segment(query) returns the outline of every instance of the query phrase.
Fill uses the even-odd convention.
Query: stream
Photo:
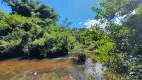
[[[83,65],[80,65],[76,63],[76,59],[72,57],[68,58],[64,57],[62,58],[49,59],[35,60],[26,60],[12,59],[8,60],[0,61],[0,80],[103,80],[102,76],[103,72],[103,68],[101,64],[97,63],[93,63],[91,59],[87,59]]]

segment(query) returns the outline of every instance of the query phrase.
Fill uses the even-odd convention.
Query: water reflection
[[[3,70],[7,70],[5,74],[6,75],[3,75],[0,73],[0,78],[2,78],[2,80],[35,80],[75,80],[102,80],[102,75],[103,73],[102,68],[103,68],[101,64],[97,63],[93,63],[91,59],[87,59],[84,65],[79,65],[75,63],[75,58],[71,57],[69,58],[63,57],[65,58],[59,58],[48,60],[39,60],[41,61],[33,60],[29,61],[23,60],[24,61],[14,60],[9,60],[1,62],[0,63],[0,69],[3,67]],[[0,71],[1,72],[3,71],[1,70]],[[10,65],[9,67],[7,66]],[[9,77],[4,77],[7,76]]]

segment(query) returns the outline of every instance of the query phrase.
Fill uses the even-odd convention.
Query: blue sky
[[[98,0],[41,0],[42,3],[47,5],[52,8],[55,8],[56,12],[61,16],[60,19],[60,21],[65,20],[63,19],[68,18],[70,22],[72,22],[74,23],[70,26],[72,27],[80,28],[81,27],[85,27],[84,24],[88,19],[93,19],[94,15],[92,11],[90,9],[91,5],[98,5]],[[2,10],[8,13],[11,11],[9,7],[3,6],[5,5],[0,4],[0,10]]]

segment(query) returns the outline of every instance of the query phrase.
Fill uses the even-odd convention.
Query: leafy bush
[[[92,51],[93,50],[97,49],[98,47],[96,42],[92,43],[91,44],[88,48],[88,50]]]
[[[84,48],[83,45],[77,42],[74,44],[74,48],[71,50],[70,51],[70,55],[79,56],[77,55],[85,54]]]

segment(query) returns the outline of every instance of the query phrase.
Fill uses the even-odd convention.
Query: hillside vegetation
[[[97,60],[114,72],[118,73],[123,76],[128,77],[128,79],[142,79],[142,22],[142,0],[99,0],[99,8],[93,5],[91,8],[92,12],[94,12],[94,19],[100,21],[100,24],[96,24],[90,28],[74,28],[72,29],[68,27],[73,23],[66,19],[60,24],[58,24],[59,14],[52,8],[44,4],[42,4],[37,0],[2,0],[3,4],[11,7],[12,12],[8,14],[0,10],[0,58],[11,57],[19,57],[24,56],[38,58],[51,58],[65,56],[72,56],[87,55],[85,51],[87,50],[90,51],[97,50],[99,54],[97,56]],[[113,18],[116,18],[120,20],[120,23],[118,24],[114,22]],[[101,29],[100,25],[106,23],[105,29]],[[124,19],[120,19],[119,16],[124,16]],[[133,10],[136,13],[132,14]]]

